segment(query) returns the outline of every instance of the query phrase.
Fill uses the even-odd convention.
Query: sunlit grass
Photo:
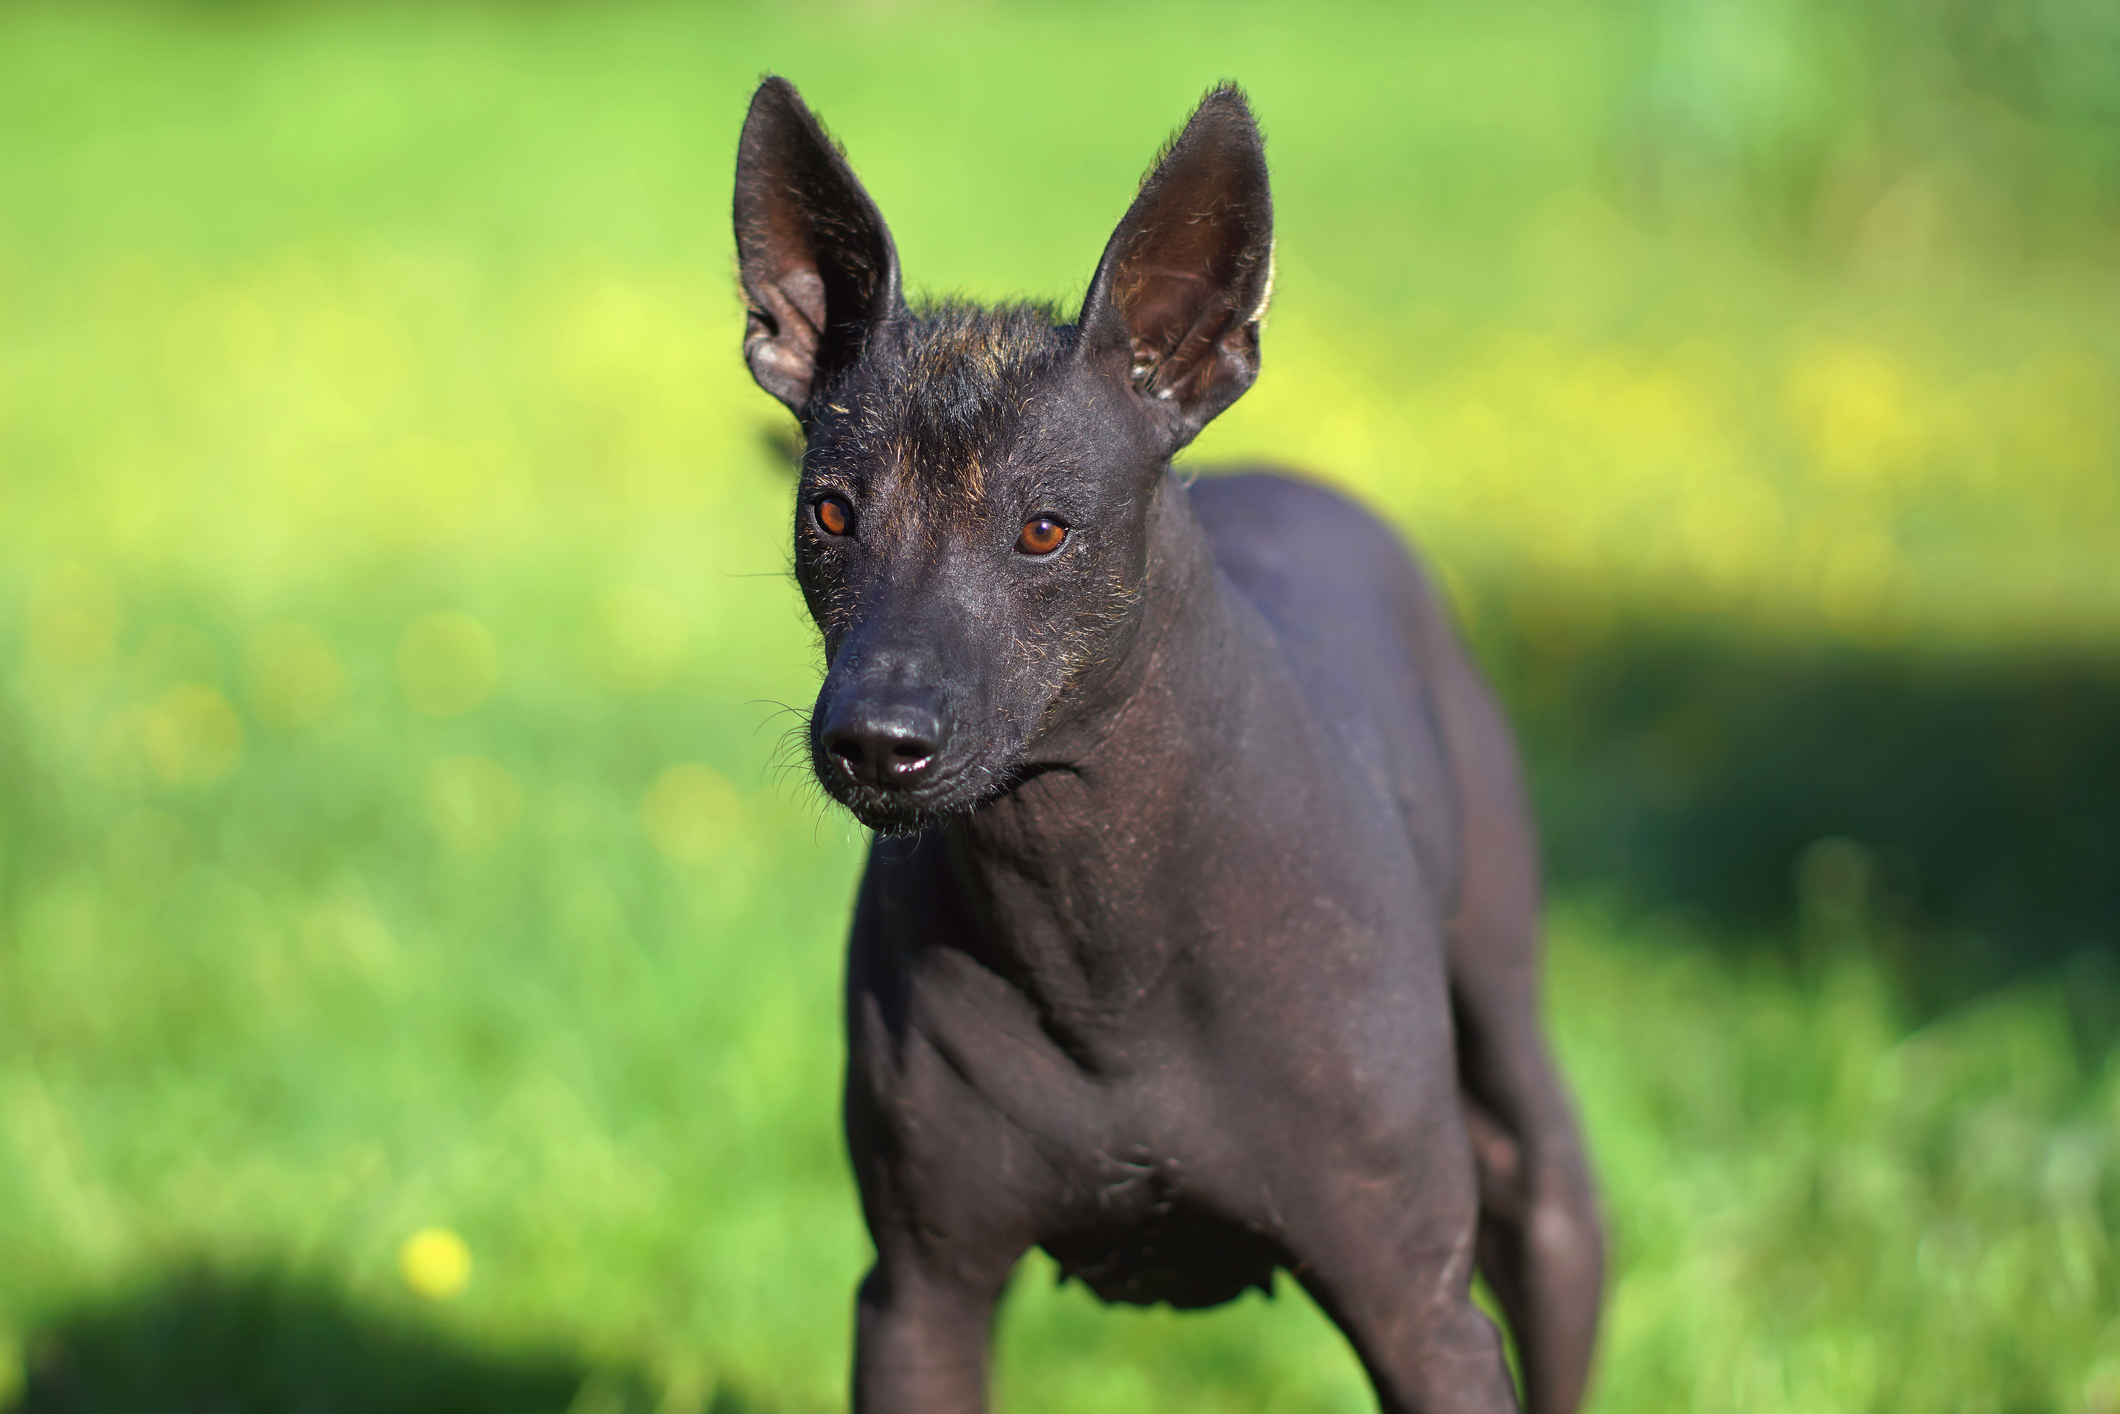
[[[80,1312],[190,1268],[281,1275],[485,1349],[563,1348],[596,1369],[580,1407],[612,1407],[635,1374],[675,1412],[731,1391],[765,1409],[829,1409],[841,1399],[851,1286],[866,1253],[836,1134],[838,940],[861,842],[788,764],[781,737],[814,687],[814,647],[785,573],[787,479],[774,406],[743,377],[725,231],[728,154],[749,82],[770,66],[801,81],[871,178],[918,284],[1077,291],[1153,146],[1211,80],[1234,74],[1253,88],[1277,161],[1282,271],[1261,384],[1201,445],[1201,460],[1280,456],[1355,490],[1430,546],[1476,629],[1583,642],[1628,617],[1708,618],[1726,632],[1954,649],[2106,643],[2120,626],[2120,323],[2112,278],[2029,199],[2004,211],[2060,253],[2031,261],[1979,223],[1980,175],[1855,145],[1792,240],[1713,182],[1636,192],[1629,124],[1671,96],[1669,14],[1561,5],[1537,22],[1467,9],[1240,18],[1205,35],[1183,10],[700,9],[655,6],[7,9],[0,17],[0,432],[0,1406]],[[1707,961],[1678,924],[1575,900],[1556,915],[1551,1011],[1605,1174],[1618,1244],[1603,1409],[2120,1409],[2118,1083],[2078,1058],[2057,996],[2030,984],[1913,1032],[1851,917],[1805,939],[1801,965]],[[1364,1409],[1368,1396],[1338,1339],[1292,1290],[1208,1316],[1103,1312],[1033,1261],[1013,1291],[996,1362],[1005,1409]]]

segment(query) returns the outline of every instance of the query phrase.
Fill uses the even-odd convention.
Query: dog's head
[[[1261,140],[1244,99],[1233,87],[1212,91],[1156,164],[1107,246],[1074,324],[1041,307],[907,306],[893,241],[877,208],[791,84],[773,77],[755,93],[740,143],[734,208],[741,277],[750,312],[744,352],[755,379],[799,417],[806,439],[795,521],[795,574],[823,637],[828,671],[808,730],[814,768],[825,789],[873,829],[913,833],[1004,790],[1059,740],[1065,726],[1095,711],[1138,636],[1148,584],[1150,516],[1173,454],[1252,384],[1258,369],[1258,327],[1271,287],[1271,209]]]

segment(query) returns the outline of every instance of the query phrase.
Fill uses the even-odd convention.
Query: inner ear
[[[1259,370],[1258,327],[1272,289],[1272,205],[1262,141],[1247,104],[1239,90],[1226,85],[1211,92],[1155,166],[1105,249],[1082,313],[1083,355],[1127,379],[1169,427],[1172,451],[1186,442],[1252,384]]]
[[[801,416],[814,395],[862,354],[873,326],[904,312],[895,247],[882,217],[844,157],[790,83],[776,76],[766,79],[753,96],[739,144],[733,212],[740,274],[748,308],[744,353],[756,381]]]

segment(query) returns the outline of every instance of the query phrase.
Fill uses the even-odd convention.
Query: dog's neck
[[[1193,867],[1220,812],[1200,808],[1206,798],[1242,790],[1228,779],[1245,768],[1232,749],[1253,713],[1259,678],[1251,662],[1253,635],[1247,633],[1182,486],[1166,478],[1151,514],[1149,568],[1140,633],[1098,692],[1099,702],[1050,733],[1046,767],[942,831],[950,866],[987,964],[1019,984],[1054,1024],[1070,1030],[1122,1014],[1166,971],[1170,938],[1186,936],[1187,892],[1200,872]]]

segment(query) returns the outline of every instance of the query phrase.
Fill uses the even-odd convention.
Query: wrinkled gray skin
[[[829,663],[810,733],[823,787],[877,832],[849,941],[845,1126],[878,1259],[859,1290],[854,1407],[869,1414],[982,1411],[991,1319],[1013,1265],[1036,1244],[1107,1300],[1213,1305],[1289,1270],[1353,1342],[1386,1411],[1494,1411],[1516,1407],[1496,1330],[1468,1299],[1475,1260],[1497,1293],[1522,1350],[1528,1407],[1543,1414],[1575,1409],[1589,1364],[1601,1286],[1601,1232],[1581,1140],[1537,1023],[1536,855],[1509,731],[1413,560],[1376,520],[1325,491],[1257,472],[1185,485],[1169,458],[1253,381],[1271,270],[1271,214],[1262,144],[1241,94],[1215,90],[1161,160],[1109,244],[1075,324],[1029,307],[909,309],[884,221],[790,85],[772,78],[755,95],[740,145],[736,218],[753,375],[800,417],[806,436],[794,560]]]

